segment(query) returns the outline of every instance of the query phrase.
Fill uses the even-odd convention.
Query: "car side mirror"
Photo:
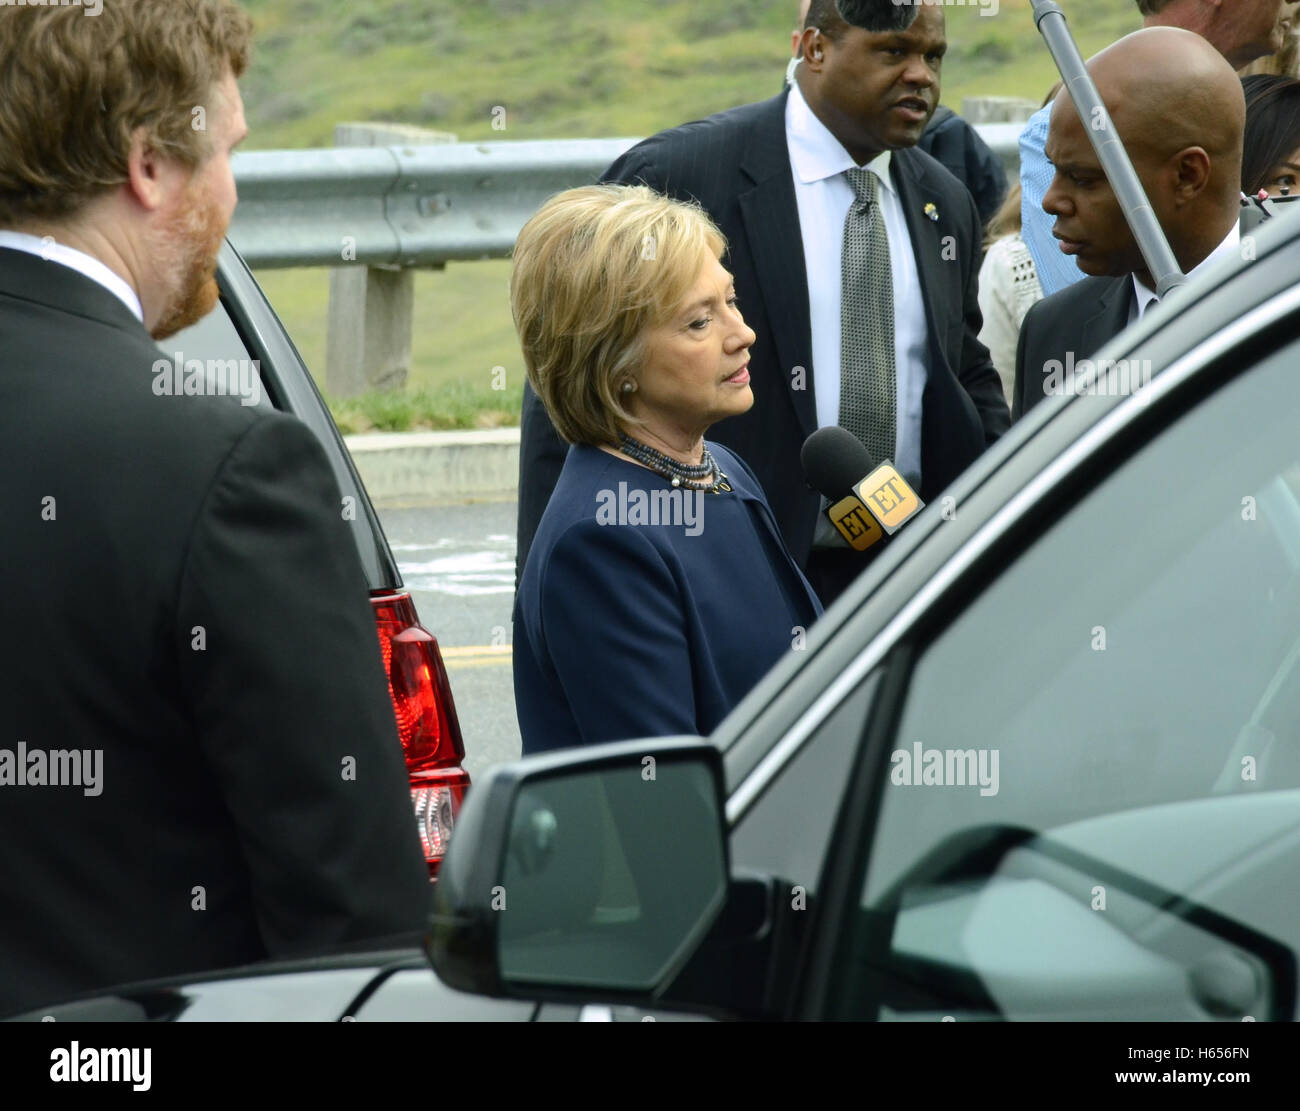
[[[607,997],[642,997],[674,979],[722,911],[728,896],[729,869],[720,752],[699,739],[627,742],[532,757],[493,769],[477,783],[466,800],[436,886],[429,955],[437,974],[451,987],[487,995],[576,1000],[593,991]]]

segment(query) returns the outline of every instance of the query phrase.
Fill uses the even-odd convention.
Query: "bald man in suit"
[[[1245,108],[1241,84],[1231,66],[1204,38],[1182,29],[1163,27],[1136,31],[1095,56],[1088,65],[1112,121],[1128,152],[1182,271],[1190,276],[1239,251],[1240,185]],[[1044,210],[1056,218],[1052,234],[1088,277],[1035,304],[1023,321],[1018,347],[1013,409],[1017,418],[1048,396],[1072,390],[1075,370],[1087,370],[1093,355],[1158,300],[1151,275],[1069,95],[1058,96],[1053,107],[1047,149],[1056,173],[1043,201]]]

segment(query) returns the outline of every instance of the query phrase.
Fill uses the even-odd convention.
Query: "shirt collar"
[[[70,268],[100,285],[122,301],[137,319],[143,324],[143,311],[138,295],[124,279],[99,260],[88,254],[50,239],[8,230],[0,230],[0,247],[21,251]]]
[[[804,184],[811,184],[835,177],[858,165],[839,141],[811,110],[796,81],[791,87],[786,110],[787,135],[792,166],[797,179]],[[887,189],[894,193],[891,174],[892,151],[886,150],[863,167],[873,171]]]
[[[1234,221],[1229,233],[1219,245],[1200,263],[1187,273],[1186,277],[1189,281],[1198,274],[1209,268],[1220,259],[1230,254],[1237,254],[1240,244],[1240,225]],[[1152,302],[1159,300],[1156,293],[1140,282],[1134,274],[1132,280],[1137,300],[1138,318],[1140,319]]]

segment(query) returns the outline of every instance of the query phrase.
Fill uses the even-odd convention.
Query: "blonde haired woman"
[[[516,702],[525,753],[578,744],[669,734],[708,734],[818,616],[821,606],[784,545],[764,494],[744,461],[703,437],[710,424],[751,408],[749,350],[755,335],[745,324],[722,259],[724,238],[704,212],[641,187],[605,185],[571,190],[552,199],[526,224],[517,241],[510,294],[530,382],[559,432],[572,446],[523,568],[515,609],[514,659]]]

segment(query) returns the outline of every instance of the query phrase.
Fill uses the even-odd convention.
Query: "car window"
[[[155,364],[155,390],[196,390],[197,374],[201,371],[204,395],[227,396],[244,405],[272,407],[272,402],[263,386],[260,362],[252,358],[221,299],[214,310],[197,323],[157,343],[170,365],[170,371],[160,375],[161,366]]]
[[[837,949],[840,985],[831,1010],[842,1017],[1186,1018],[1258,1016],[1294,1008],[1293,952],[1300,947],[1300,923],[1293,911],[1294,869],[1300,857],[1300,514],[1300,344],[1292,344],[1197,405],[1117,468],[1017,557],[919,653],[883,778],[880,813],[857,906]]]
[[[805,896],[816,893],[824,858],[854,756],[861,740],[864,721],[879,684],[880,671],[873,672],[809,737],[793,760],[774,778],[733,829],[730,842],[733,868],[754,870],[786,881]]]

